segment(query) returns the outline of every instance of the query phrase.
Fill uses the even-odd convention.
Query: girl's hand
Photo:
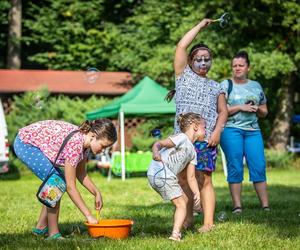
[[[86,218],[89,224],[98,224],[98,222],[96,218],[92,215],[87,215]]]
[[[194,204],[195,206],[199,206],[200,204],[200,193],[198,192],[199,193],[195,193],[194,196]]]
[[[214,147],[218,145],[220,141],[220,133],[216,131],[214,131],[211,135],[209,139],[208,140],[208,146],[210,147]]]
[[[153,152],[153,160],[157,161],[161,161],[161,156],[159,152]]]
[[[199,25],[201,29],[211,24],[213,21],[214,20],[206,18],[202,20],[199,24]]]
[[[95,196],[95,209],[97,210],[101,210],[103,206],[103,203],[102,198],[100,193],[97,193]]]

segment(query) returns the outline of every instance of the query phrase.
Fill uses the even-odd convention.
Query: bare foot
[[[202,233],[206,233],[212,231],[215,226],[214,224],[212,225],[203,225],[200,229],[199,227],[198,232]]]

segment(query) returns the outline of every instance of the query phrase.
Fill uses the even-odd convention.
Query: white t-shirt
[[[197,157],[196,152],[192,143],[185,133],[181,133],[173,135],[168,138],[176,145],[171,148],[162,148],[160,151],[162,161],[166,168],[167,176],[172,175],[176,175],[182,171],[189,163],[196,165],[197,163]],[[161,168],[161,164],[155,164],[157,163],[161,163],[153,160],[150,165],[148,171],[148,175],[155,175]]]

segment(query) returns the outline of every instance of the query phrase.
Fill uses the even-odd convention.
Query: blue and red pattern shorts
[[[196,141],[194,144],[197,155],[197,161],[196,170],[211,172],[215,171],[216,166],[217,152],[217,147],[208,147],[208,143],[206,142],[200,142]]]

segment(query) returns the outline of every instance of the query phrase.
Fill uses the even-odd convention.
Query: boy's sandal
[[[264,211],[270,212],[268,211],[270,211],[270,207],[266,206],[262,208],[263,210]]]
[[[212,231],[214,229],[215,225],[214,224],[212,225],[204,225],[200,228],[198,230],[199,233],[206,233]]]
[[[242,211],[242,207],[236,207],[232,209],[232,213],[235,214],[243,212]]]
[[[49,230],[48,227],[43,228],[45,229],[33,228],[31,232],[35,235],[38,236],[42,236],[47,235]]]
[[[60,234],[62,233],[57,233],[53,235],[46,238],[45,240],[65,240],[65,238]]]
[[[171,236],[167,239],[171,240],[176,241],[181,241],[181,237],[182,237],[180,232],[173,230]]]

